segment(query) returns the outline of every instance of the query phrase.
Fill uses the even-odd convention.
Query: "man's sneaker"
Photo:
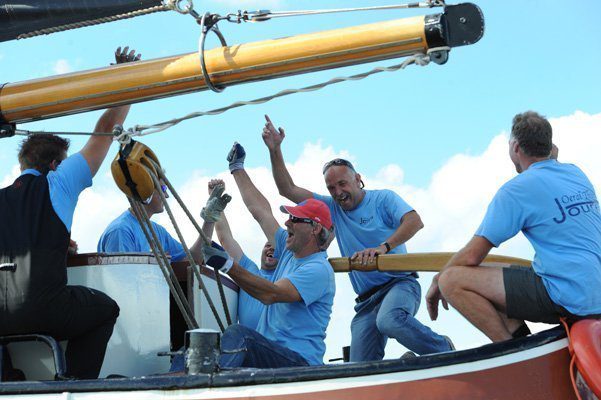
[[[441,335],[446,341],[448,344],[450,348],[450,351],[455,351],[456,349],[452,341],[449,337],[445,335]]]
[[[406,351],[400,358],[401,360],[412,359],[417,357],[417,356],[414,352],[410,351]]]

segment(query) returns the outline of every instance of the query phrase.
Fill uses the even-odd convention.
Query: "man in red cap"
[[[243,166],[245,154],[243,147],[236,142],[228,156],[231,171],[247,208],[260,225],[268,240],[275,245],[274,257],[280,260],[275,270],[273,282],[251,273],[239,265],[219,245],[203,246],[206,263],[217,268],[231,276],[242,289],[268,306],[262,313],[256,331],[240,325],[232,325],[224,333],[221,340],[221,347],[225,354],[221,355],[220,364],[222,368],[241,367],[271,368],[294,366],[323,365],[325,331],[330,319],[335,289],[334,274],[324,250],[331,240],[333,229],[330,212],[326,204],[318,200],[310,199],[296,206],[282,206],[281,210],[289,215],[285,231],[278,223],[272,213],[270,204],[251,181]]]

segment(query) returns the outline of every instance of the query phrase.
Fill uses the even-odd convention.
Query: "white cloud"
[[[368,188],[388,188],[395,191],[417,209],[425,223],[425,227],[407,244],[411,252],[455,251],[465,244],[473,234],[484,214],[487,205],[499,186],[515,174],[507,155],[507,137],[504,132],[492,138],[485,151],[478,155],[458,154],[452,157],[435,173],[426,187],[412,187],[405,183],[402,165],[393,164],[385,165],[373,176],[363,176]],[[577,163],[587,174],[598,191],[601,186],[601,159],[597,154],[601,144],[601,114],[591,115],[576,111],[573,115],[551,119],[554,130],[554,140],[560,148],[560,161]],[[79,243],[81,252],[95,251],[98,238],[108,223],[127,207],[126,199],[115,188],[108,175],[97,178],[96,186],[82,194],[74,219],[73,236]],[[324,162],[336,157],[344,157],[356,162],[358,168],[376,160],[354,160],[353,155],[343,150],[324,146],[320,142],[306,144],[298,160],[288,160],[290,172],[298,185],[324,194],[325,188],[321,178],[321,168]],[[261,231],[244,206],[229,171],[224,171],[215,176],[226,180],[227,190],[234,197],[226,212],[236,238],[251,258],[258,259],[260,249],[265,239]],[[332,319],[328,331],[326,359],[340,356],[340,346],[351,344],[349,325],[353,315],[354,295],[346,275],[337,275],[337,291]],[[430,322],[424,305],[416,317],[436,331],[451,336],[458,348],[466,348],[489,341],[454,311],[441,313],[438,321]],[[194,216],[198,218],[200,210],[208,196],[206,187],[209,178],[203,171],[195,171],[178,191]],[[277,206],[290,202],[280,197],[274,184],[270,169],[266,166],[247,170],[251,177],[270,202],[275,216],[282,222],[286,219]],[[519,235],[495,251],[500,254],[532,258],[532,249],[523,236]],[[197,237],[195,230],[171,198],[176,217],[189,244]],[[400,345],[388,343],[387,357],[402,355]],[[2,187],[10,183],[19,172],[15,166],[2,180]],[[425,273],[420,280],[424,294],[430,283],[432,274]],[[154,218],[173,232],[167,214]],[[337,246],[333,243],[329,256],[339,256]],[[542,329],[539,323],[532,327],[538,330]]]
[[[55,62],[53,69],[54,73],[59,74],[65,74],[73,71],[73,68],[68,60],[64,59],[60,59]]]
[[[7,186],[12,184],[16,178],[20,175],[20,168],[18,164],[15,164],[10,170],[10,172],[2,178],[2,181],[0,181],[0,188],[3,188]]]

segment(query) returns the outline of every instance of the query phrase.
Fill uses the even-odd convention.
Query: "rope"
[[[77,22],[33,31],[28,33],[20,34],[16,39],[24,39],[42,35],[50,34],[68,30],[81,28],[126,19],[132,18],[157,12],[168,11],[173,9],[173,7],[170,3],[139,10],[107,17],[104,17],[91,20]]]
[[[140,204],[127,197],[136,218],[142,229],[166,281],[173,297],[184,318],[189,329],[194,329],[198,328],[198,324],[195,319],[189,304],[185,299],[183,292],[173,273],[172,269],[170,268],[168,259],[145,210]]]
[[[191,113],[179,118],[175,118],[167,121],[150,125],[137,125],[127,130],[132,137],[139,136],[144,136],[163,131],[182,122],[187,120],[204,116],[217,115],[242,106],[263,104],[275,99],[298,93],[303,93],[316,91],[326,87],[344,82],[362,80],[372,75],[384,72],[393,72],[405,69],[408,65],[415,64],[421,66],[425,66],[430,63],[433,53],[446,52],[450,51],[450,47],[436,47],[428,50],[426,54],[419,53],[405,59],[403,63],[386,67],[377,67],[366,72],[344,77],[336,77],[324,82],[296,89],[286,89],[275,94],[247,101],[239,101],[226,106],[211,110]],[[53,132],[54,134],[63,135],[69,135],[108,136],[114,134],[99,132],[94,133],[72,132]],[[40,131],[16,130],[15,135],[23,135],[48,134],[48,132]]]
[[[406,59],[403,63],[387,67],[377,67],[369,71],[362,73],[345,77],[336,77],[325,82],[296,89],[287,89],[272,95],[263,97],[248,101],[241,101],[235,102],[227,106],[207,111],[195,112],[182,117],[150,125],[136,125],[134,130],[138,131],[140,136],[144,136],[155,133],[160,132],[187,120],[203,116],[221,114],[232,109],[244,106],[262,104],[272,100],[293,94],[316,91],[342,82],[362,80],[372,75],[384,72],[392,72],[404,69],[409,65],[414,64],[422,66],[429,64],[430,60],[430,54],[434,52],[445,51],[450,51],[449,46],[430,49],[426,55],[422,54],[416,54]]]
[[[206,244],[210,245],[211,241],[206,236],[175,189],[167,178],[160,166],[152,160],[150,161],[158,172],[161,179],[165,182],[171,193],[176,199],[198,232],[200,237]],[[216,268],[215,270],[215,277],[226,319],[228,326],[232,324],[231,314],[230,313],[222,283],[220,274]],[[208,292],[204,286],[201,275],[195,267],[194,269],[195,263],[191,263],[193,266],[193,271],[196,277],[199,281],[199,286],[205,295],[210,306],[214,313],[216,320],[219,319],[214,306]],[[173,225],[177,228],[173,218],[172,220]],[[178,235],[180,234],[178,230]]]
[[[373,11],[399,9],[422,8],[445,7],[445,0],[428,0],[426,1],[418,2],[394,5],[377,6],[319,10],[304,10],[271,12],[270,10],[261,10],[249,12],[247,11],[240,11],[228,14],[225,18],[221,17],[219,19],[225,19],[229,22],[237,23],[246,22],[262,22],[274,18],[292,17],[301,16],[325,14],[364,11]]]
[[[207,301],[220,328],[222,333],[226,330],[209,293],[202,281],[201,274],[197,269],[195,260],[192,256],[183,236],[178,226],[170,207],[167,202],[163,192],[160,188],[160,185],[158,178],[149,167],[145,166],[147,171],[153,180],[156,188],[159,188],[156,192],[158,192],[161,198],[161,200],[169,217],[187,257],[189,262],[193,267],[196,277],[199,281],[199,285],[207,300]],[[202,235],[201,236],[206,242],[206,237]],[[158,167],[157,171],[161,171],[160,167]],[[227,306],[228,305],[224,305],[224,311]],[[152,159],[150,163],[154,163]]]

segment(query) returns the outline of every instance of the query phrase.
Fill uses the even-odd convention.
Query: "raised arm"
[[[277,187],[280,194],[293,202],[298,203],[309,198],[313,197],[312,191],[296,186],[286,167],[281,149],[281,144],[285,136],[285,131],[281,127],[276,130],[269,116],[265,115],[266,123],[262,135],[264,141],[269,151],[273,176]]]
[[[238,143],[234,143],[233,147],[228,155],[229,167],[241,194],[241,196],[247,208],[253,217],[260,225],[268,241],[275,243],[275,235],[279,227],[280,227],[272,213],[270,205],[267,200],[254,184],[247,173],[244,169],[245,149]]]
[[[92,176],[96,174],[107,154],[113,139],[113,136],[92,136],[84,146],[80,152],[87,162],[89,166]],[[108,109],[104,112],[98,121],[94,131],[96,133],[111,133],[115,125],[122,125],[124,122],[130,109],[129,105]],[[138,61],[141,57],[140,53],[136,55],[135,50],[128,51],[129,47],[125,47],[122,52],[120,46],[115,53],[116,64]]]
[[[87,162],[91,172],[94,177],[106,156],[113,140],[113,136],[91,136],[80,152]],[[112,132],[114,125],[123,123],[130,109],[130,105],[107,109],[97,122],[94,132]]]

